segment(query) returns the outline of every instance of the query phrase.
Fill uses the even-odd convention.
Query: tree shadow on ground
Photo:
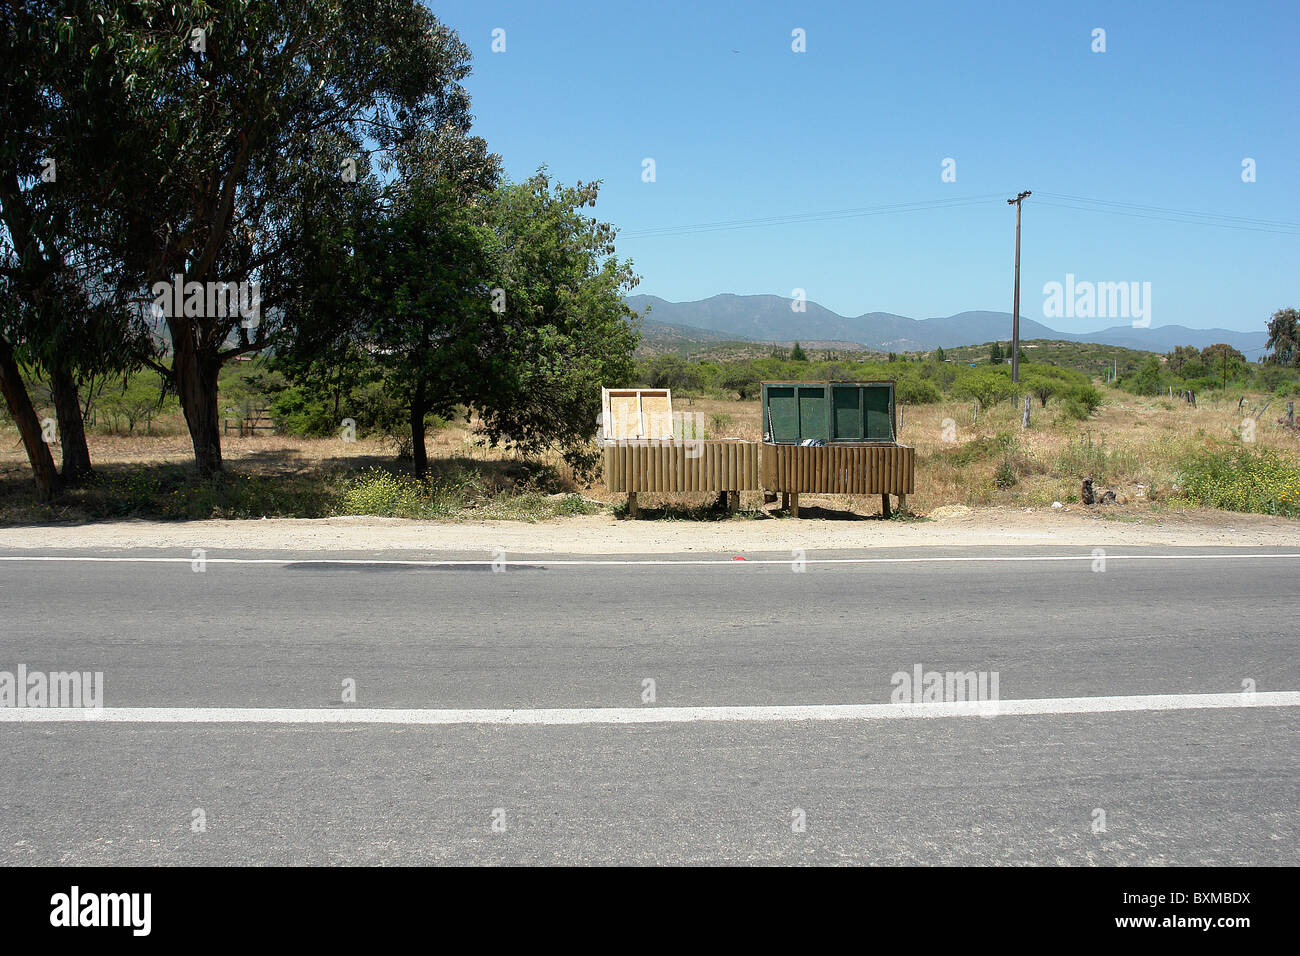
[[[200,479],[192,462],[139,462],[98,464],[91,479],[63,489],[52,503],[39,502],[29,470],[8,467],[0,472],[0,525],[77,524],[109,520],[201,520],[209,518],[326,517],[337,512],[338,502],[352,480],[377,473],[412,479],[412,464],[387,455],[360,455],[336,459],[312,458],[290,448],[257,449],[227,460],[222,474]],[[546,494],[571,493],[577,490],[573,479],[550,464],[518,459],[481,459],[454,457],[429,461],[429,482],[461,489],[478,500],[529,492]]]

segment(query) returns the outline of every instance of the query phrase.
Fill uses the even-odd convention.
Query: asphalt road
[[[812,553],[799,573],[788,555],[655,558],[653,564],[512,555],[499,574],[486,555],[282,555],[209,552],[201,573],[186,552],[56,553],[133,561],[33,561],[29,552],[0,552],[0,670],[103,671],[107,708],[633,708],[890,703],[893,674],[913,670],[997,672],[1002,700],[1242,692],[1300,691],[1295,594],[1300,557],[1245,550],[1218,559],[1179,549],[1108,549],[1104,572],[1090,551],[1019,547],[1012,549],[871,551],[871,563],[817,563],[865,555]],[[746,721],[570,726],[0,722],[0,863],[842,863],[1296,864],[1299,832],[1297,707],[892,720]],[[369,560],[460,558],[482,563],[445,566],[360,563]],[[342,701],[344,681],[356,682],[356,703]],[[221,563],[221,559],[285,559],[269,563]]]

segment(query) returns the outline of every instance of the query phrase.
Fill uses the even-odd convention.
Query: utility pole
[[[1006,200],[1009,204],[1013,204],[1017,207],[1015,257],[1015,271],[1013,301],[1013,317],[1011,371],[1011,380],[1014,384],[1019,381],[1018,375],[1019,363],[1019,308],[1020,286],[1020,247],[1021,225],[1021,205],[1024,199],[1031,195],[1031,191],[1021,191],[1016,198]]]

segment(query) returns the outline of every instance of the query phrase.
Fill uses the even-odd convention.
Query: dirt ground
[[[741,517],[709,522],[617,519],[605,515],[567,518],[532,525],[515,521],[440,523],[375,518],[265,519],[260,521],[102,522],[94,524],[0,528],[0,549],[112,549],[129,548],[318,551],[390,551],[471,552],[488,558],[496,547],[523,554],[590,554],[745,553],[940,546],[1055,545],[1065,547],[1122,546],[1233,546],[1300,547],[1300,523],[1263,516],[1193,512],[1165,515],[1159,519],[1111,520],[1073,505],[1060,511],[950,508],[927,520],[892,521],[819,510],[814,496],[805,517]]]

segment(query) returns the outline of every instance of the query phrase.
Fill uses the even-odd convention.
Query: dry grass
[[[1020,428],[1020,409],[1007,402],[981,412],[975,424],[969,402],[906,407],[899,439],[917,449],[917,490],[908,503],[919,514],[944,505],[1034,508],[1078,501],[1081,478],[1093,476],[1099,490],[1115,489],[1121,505],[1106,512],[1114,517],[1139,516],[1178,506],[1175,486],[1180,463],[1222,441],[1238,441],[1242,424],[1235,400],[1218,403],[1203,399],[1197,409],[1165,398],[1139,398],[1114,390],[1105,390],[1106,404],[1087,422],[1070,421],[1053,402],[1045,409],[1034,403],[1030,429]],[[231,471],[241,475],[264,475],[305,482],[320,478],[337,482],[376,466],[398,471],[392,446],[380,440],[303,439],[285,436],[226,437],[222,448]],[[192,460],[189,439],[179,427],[174,433],[154,436],[90,435],[92,458],[101,473],[121,476],[140,472],[141,465],[158,465],[179,473]],[[508,487],[511,473],[524,464],[511,452],[483,447],[466,423],[456,423],[428,435],[429,456],[437,466],[477,469],[494,486]],[[701,416],[706,437],[760,440],[759,402],[678,398],[674,410]],[[0,430],[0,483],[9,505],[29,487],[29,467],[13,426]],[[538,463],[547,470],[547,492],[572,492],[614,505],[623,496],[606,492],[599,476],[581,481],[558,456],[548,456]],[[1295,461],[1298,435],[1275,424],[1276,413],[1256,423],[1256,447],[1275,448]],[[836,496],[805,496],[805,506],[843,515],[879,513],[879,500]],[[665,516],[698,517],[712,495],[648,496],[641,504],[650,509],[663,508]],[[741,499],[743,508],[758,508],[762,495],[748,492]]]

